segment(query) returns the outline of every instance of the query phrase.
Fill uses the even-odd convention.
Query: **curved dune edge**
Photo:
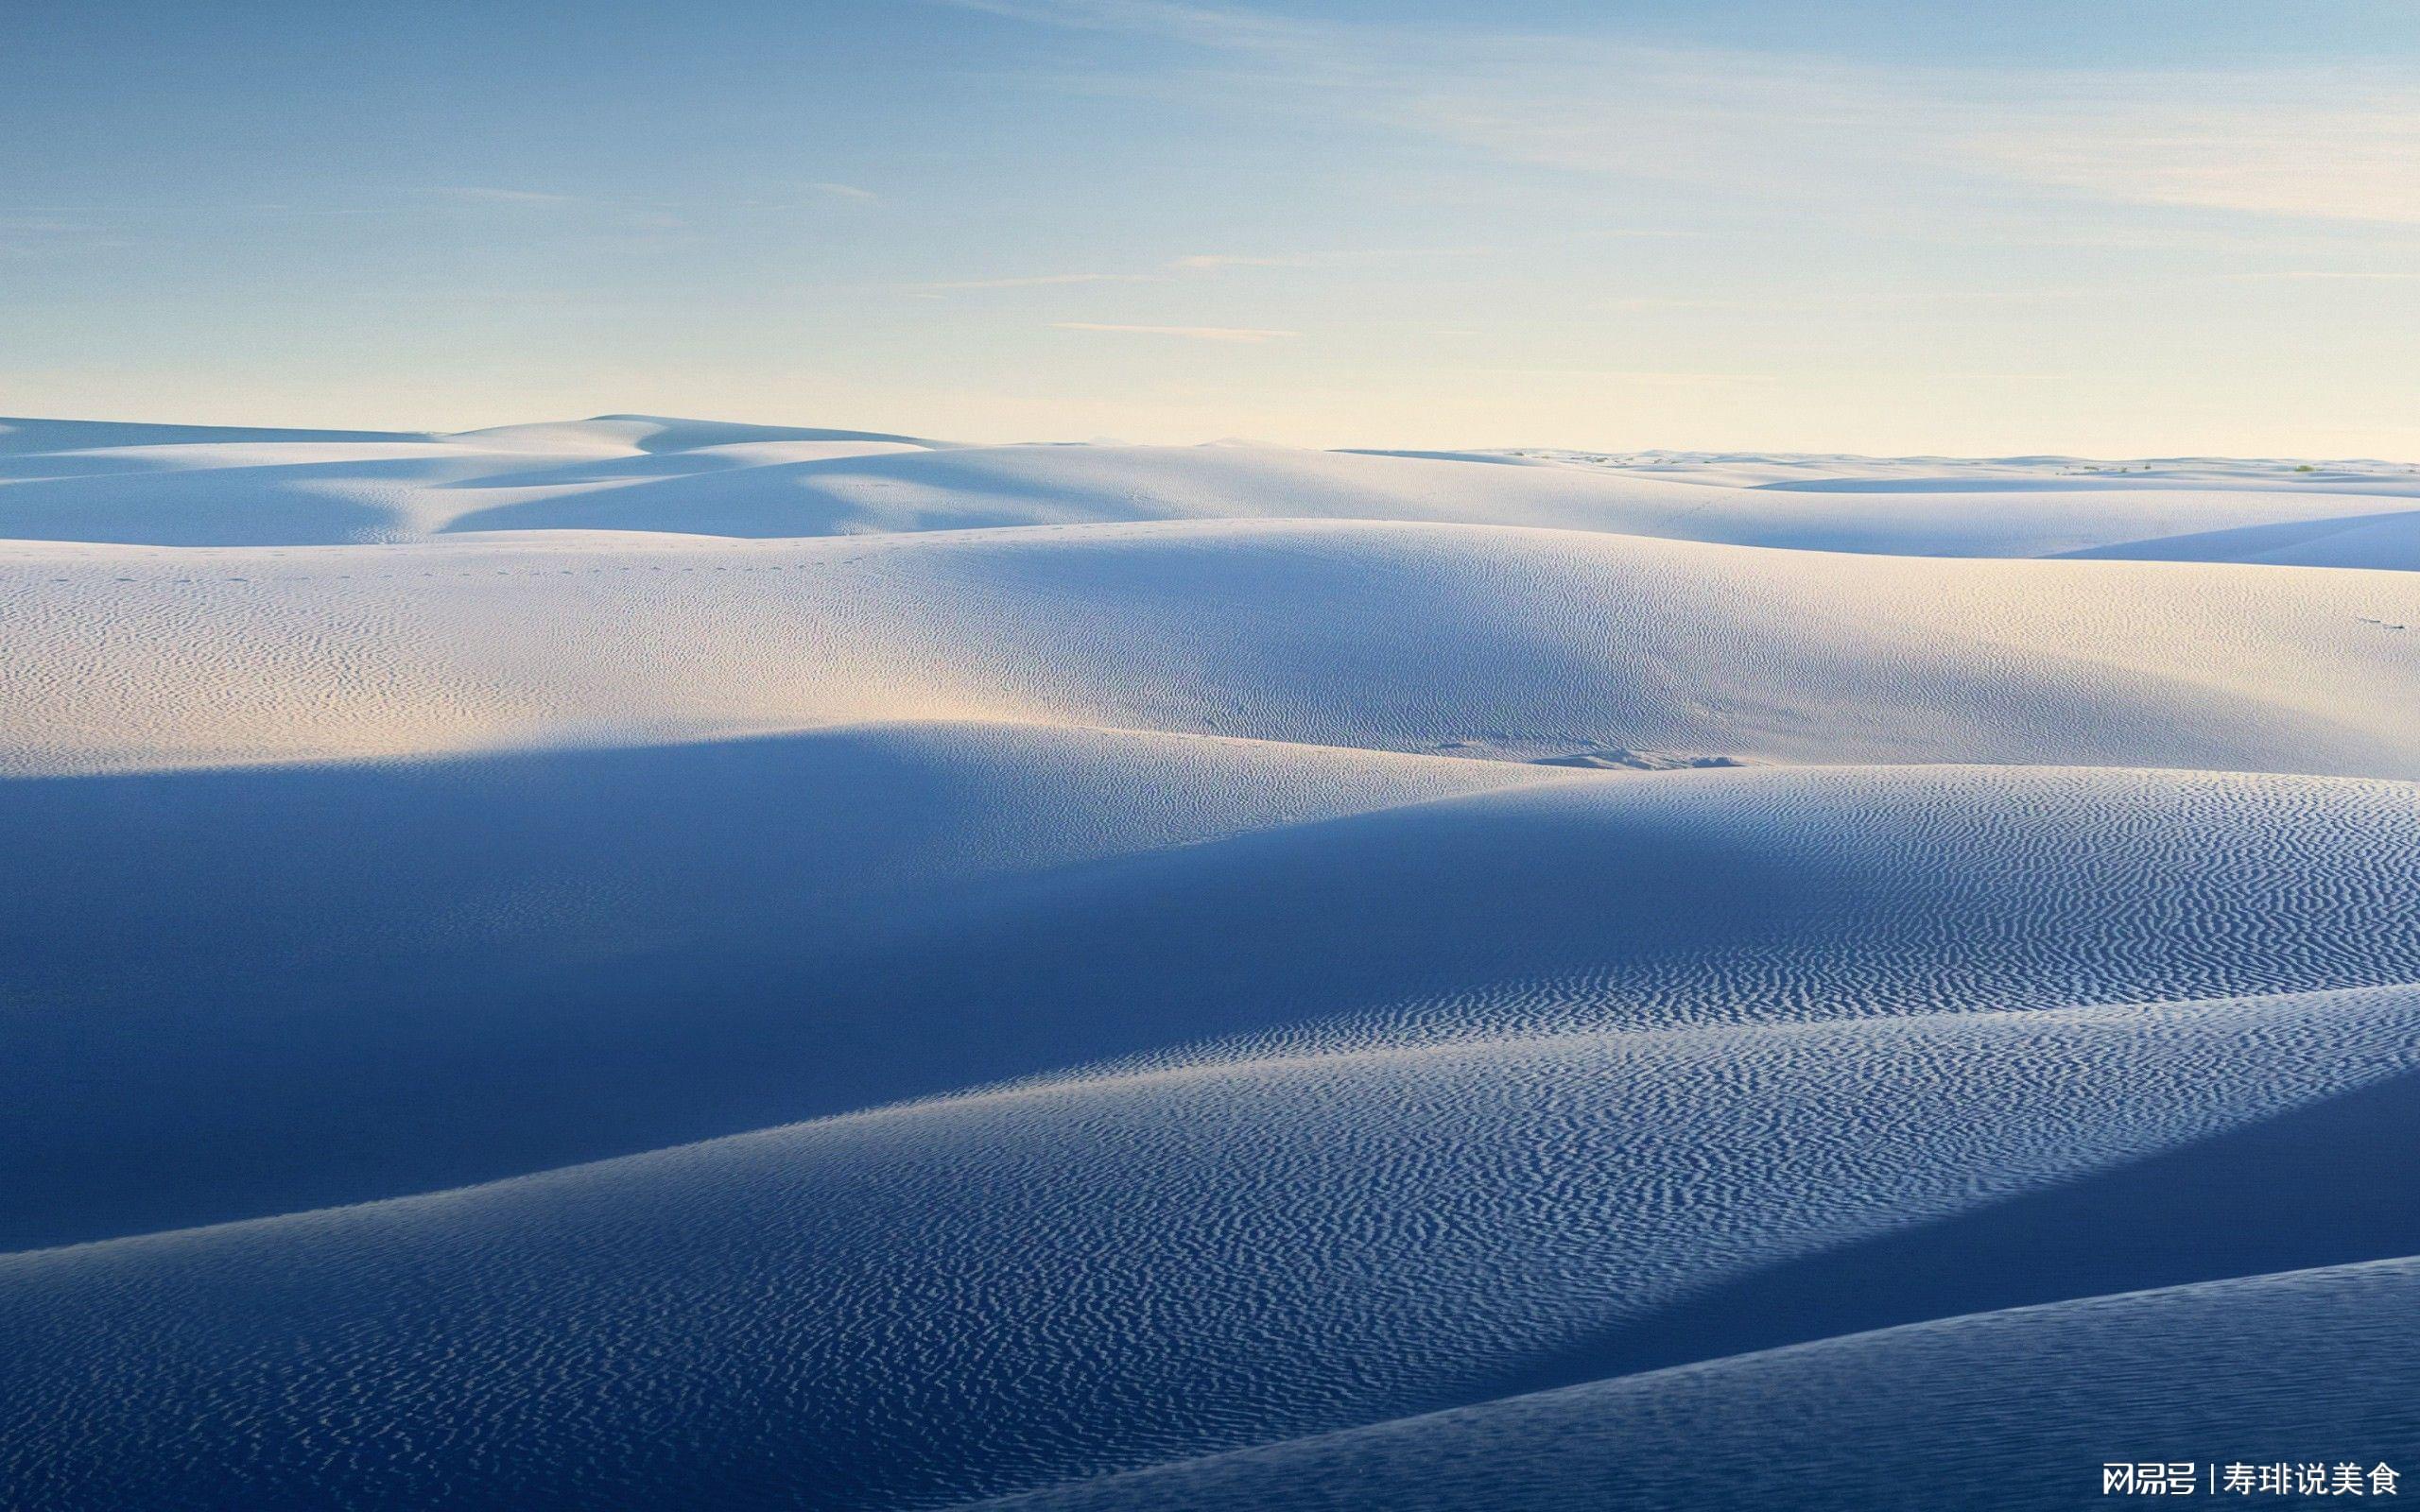
[[[1735,1284],[1840,1246],[2123,1173],[2143,1158],[2187,1159],[2222,1198],[2264,1204],[2370,1144],[2360,1126],[2284,1167],[2231,1160],[2222,1142],[2379,1087],[2409,1124],[2417,993],[2407,988],[2244,1002],[1544,1040],[1217,1065],[1028,1088],[851,1117],[431,1196],[0,1260],[0,1323],[35,1346],[0,1367],[21,1484],[191,1488],[189,1433],[237,1446],[210,1485],[248,1505],[324,1499],[333,1469],[375,1443],[381,1497],[615,1504],[680,1495],[721,1505],[922,1506],[1028,1487],[1485,1398],[1484,1383],[1546,1353],[1647,1322],[1711,1283]],[[2297,1242],[2324,1250],[2354,1237],[2307,1221]],[[1370,1181],[1372,1148],[1396,1175]],[[2152,1223],[2135,1241],[2178,1244]]]
[[[2420,947],[2401,905],[2420,875],[2420,798],[2409,784],[2356,780],[2002,767],[1738,768],[1636,774],[998,726],[892,726],[838,734],[648,749],[549,752],[399,766],[302,767],[21,782],[0,808],[0,844],[50,880],[1,921],[0,987],[28,1007],[0,1083],[0,1186],[14,1249],[424,1192],[1101,1063],[1155,1064],[1223,1043],[1280,1057],[1369,1044],[2203,999],[2373,986],[2420,976]],[[2180,919],[2163,878],[2193,878],[2193,911]]]
[[[1944,1484],[1982,1487],[1991,1505],[2071,1505],[2093,1495],[2102,1463],[2189,1462],[2198,1491],[2214,1464],[2401,1461],[2414,1422],[2407,1404],[2420,1375],[2397,1344],[2420,1297],[2420,1257],[2400,1257],[2083,1298],[1925,1322],[1687,1365],[963,1504],[1001,1512],[1101,1512],[1176,1505],[1203,1510],[1358,1504],[1478,1511],[1638,1504],[1715,1507],[1772,1498],[1800,1505],[1939,1506]]]
[[[2405,470],[2373,466],[2301,472],[2287,464],[2186,460],[2119,477],[2080,475],[2071,458],[1947,464],[1838,457],[1605,458],[1566,454],[1314,452],[1270,446],[996,445],[970,447],[888,434],[629,416],[432,436],[0,421],[0,537],[230,546],[418,541],[485,530],[638,530],[761,539],[1155,521],[1278,517],[1547,526],[1746,545],[1941,557],[2042,557],[2077,554],[2420,568],[2420,484]]]
[[[2420,1440],[2408,1324],[2420,1305],[2420,1213],[2394,1186],[2420,1151],[2420,475],[2381,466],[2170,460],[2115,478],[2064,460],[1315,454],[1270,447],[959,446],[906,435],[612,416],[447,437],[0,421],[0,848],[23,881],[0,913],[0,1503],[45,1509],[710,1506],[734,1512],[926,1512],[1011,1495],[1019,1506],[1520,1509],[2075,1505],[2106,1460],[2394,1461]]]
[[[0,729],[0,772],[24,775],[412,756],[560,745],[646,744],[890,720],[953,719],[1069,724],[1527,761],[1617,750],[1793,764],[1955,763],[2150,766],[2420,779],[2420,635],[2390,627],[2420,622],[2420,574],[2202,563],[1945,560],[1787,551],[1503,526],[1286,521],[1211,521],[777,541],[489,537],[442,544],[238,552],[0,545],[16,687]]]
[[[2420,1020],[2420,980],[2199,1000],[2167,1000],[2007,1010],[1949,1009],[1890,1018],[1586,1029],[1492,1038],[1445,1028],[1400,1042],[1368,1037],[1385,1032],[1346,1026],[1342,1037],[1328,1045],[1292,1034],[1273,1043],[1231,1040],[1023,1077],[723,1136],[691,1143],[515,1175],[462,1187],[57,1246],[0,1252],[0,1288],[11,1267],[211,1238],[236,1238],[343,1221],[352,1216],[541,1194],[557,1182],[603,1178],[660,1162],[682,1164],[772,1141],[847,1135],[921,1119],[1002,1113],[1093,1095],[1145,1095],[1199,1083],[1413,1065],[1485,1054],[1618,1044],[1645,1058],[1666,1050],[1691,1050],[1713,1057],[1725,1044],[1871,1032],[1896,1035],[1938,1022],[1945,1026],[2043,1026],[2065,1019],[2086,1022],[2315,1002],[2408,1001]],[[2387,1075],[2404,1069],[2399,1062],[2371,1074]]]

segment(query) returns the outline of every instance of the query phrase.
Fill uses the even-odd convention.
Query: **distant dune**
[[[1255,519],[1168,522],[769,541],[526,531],[377,547],[188,550],[0,543],[18,690],[0,737],[0,771],[69,772],[721,736],[912,718],[1009,720],[1521,760],[1618,747],[1787,762],[1962,762],[2118,765],[2420,778],[2420,573],[2108,561],[1945,560],[1747,548],[1525,527]]]
[[[622,416],[441,436],[0,421],[0,1503],[11,1507],[1436,1508],[1937,1506],[1945,1473],[2010,1506],[2089,1501],[2103,1459],[2420,1459],[2408,1333],[2420,1218],[2397,1185],[2420,1148],[2420,473],[2397,465],[957,445],[907,436]]]
[[[1772,456],[1603,456],[1564,453],[1322,453],[1255,445],[1169,447],[1029,445],[965,447],[887,434],[623,416],[442,435],[248,430],[0,419],[0,538],[182,545],[314,545],[419,540],[463,532],[541,529],[630,530],[755,538],[1176,520],[1360,520],[1559,528],[1736,544],[1893,555],[2015,558],[2089,553],[2118,558],[2420,569],[2420,469],[2384,464],[2234,463],[2197,458],[2118,467],[2053,457],[1973,463]]]

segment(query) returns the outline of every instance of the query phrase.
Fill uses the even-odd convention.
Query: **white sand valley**
[[[1463,1508],[1717,1504],[1752,1443],[1760,1497],[1892,1506],[1894,1454],[2050,1495],[2099,1458],[2403,1447],[2420,1381],[2398,1348],[2420,1219],[2387,1176],[2420,1151],[2420,474],[2396,465],[956,445],[911,436],[614,417],[444,436],[0,422],[0,1500],[26,1505],[946,1507],[1340,1504]]]

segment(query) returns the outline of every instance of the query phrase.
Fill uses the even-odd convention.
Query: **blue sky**
[[[2420,456],[2420,7],[2404,0],[1862,4],[1540,3],[1482,8],[1419,0],[1222,7],[1114,0],[675,7],[61,5],[20,6],[0,65],[0,412],[182,421],[450,428],[627,410],[903,430],[964,438],[1270,439],[1310,444]]]

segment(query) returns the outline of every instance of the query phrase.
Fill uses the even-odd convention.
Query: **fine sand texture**
[[[2096,1504],[2104,1461],[2420,1463],[2420,472],[2392,463],[956,445],[930,438],[625,416],[440,436],[0,420],[0,1507],[52,1509],[1320,1509],[2064,1507]]]

